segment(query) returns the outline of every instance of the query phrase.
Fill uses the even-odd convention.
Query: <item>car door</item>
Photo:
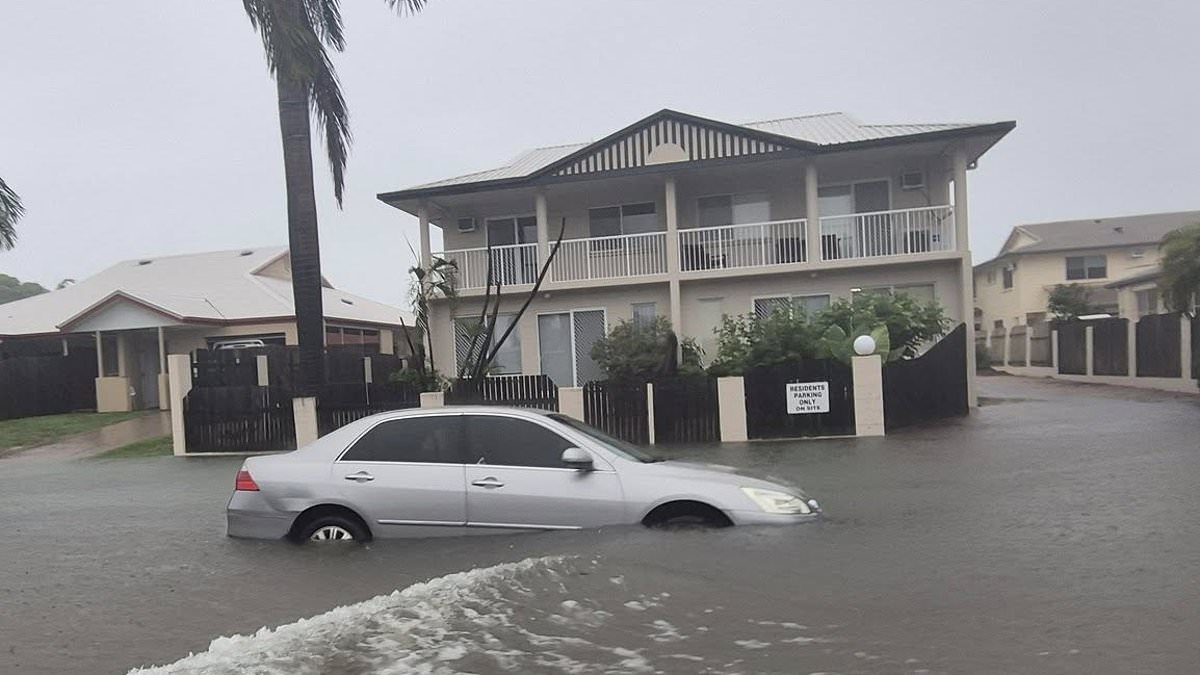
[[[550,427],[550,423],[513,416],[474,414],[465,416],[467,461],[466,469],[467,521],[470,527],[546,529],[570,529],[622,523],[625,519],[622,491],[617,474],[605,460],[594,452],[595,471],[580,471],[565,467],[561,461],[562,450],[578,445]]]
[[[376,533],[402,533],[398,528],[421,526],[462,527],[466,521],[462,443],[462,417],[454,413],[386,419],[374,426],[356,440],[333,466],[333,480],[337,482],[344,498],[362,514]]]

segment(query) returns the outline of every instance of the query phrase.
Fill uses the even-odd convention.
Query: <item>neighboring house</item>
[[[487,275],[489,243],[495,275],[505,284],[499,328],[506,327],[565,222],[564,240],[538,296],[497,358],[495,373],[546,373],[560,386],[581,385],[602,375],[590,355],[592,345],[618,320],[667,316],[681,337],[696,337],[711,359],[715,354],[714,330],[724,315],[768,311],[787,302],[815,310],[857,292],[906,292],[925,300],[936,299],[956,322],[969,315],[971,302],[965,175],[979,157],[1013,128],[1015,123],[863,125],[843,112],[736,125],[665,109],[595,142],[535,149],[498,168],[379,195],[380,200],[420,218],[422,260],[441,255],[458,263],[460,298],[435,302],[432,331],[441,371],[451,370],[479,313]],[[445,251],[432,252],[428,225],[440,227]]]
[[[1025,324],[1035,324],[1050,318],[1047,307],[1050,292],[1059,284],[1078,284],[1087,288],[1090,301],[1099,311],[1132,318],[1161,310],[1153,281],[1157,278],[1160,242],[1167,233],[1200,220],[1200,211],[1189,211],[1021,225],[1014,228],[996,257],[978,265],[974,268],[976,320],[979,329],[989,331]],[[1142,292],[1139,310],[1137,297],[1122,304],[1118,296],[1118,284],[1126,278],[1141,281],[1136,291]]]
[[[288,250],[279,246],[127,260],[63,289],[0,305],[0,357],[54,354],[86,349],[97,356],[97,409],[104,411],[166,407],[166,355],[183,354],[237,340],[260,340],[266,344],[297,344]],[[398,308],[336,290],[325,281],[326,345],[372,353],[395,353],[398,338],[403,344],[401,317],[411,326],[411,319]]]

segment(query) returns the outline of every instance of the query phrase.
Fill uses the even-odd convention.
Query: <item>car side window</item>
[[[467,462],[479,464],[532,467],[563,467],[561,456],[564,449],[576,445],[551,430],[531,421],[501,416],[473,415],[467,417]]]
[[[377,424],[358,439],[342,457],[342,461],[414,462],[427,463],[462,463],[461,444],[462,421],[459,415],[438,415],[434,416],[390,420]]]

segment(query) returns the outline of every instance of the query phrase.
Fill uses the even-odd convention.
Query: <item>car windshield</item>
[[[662,462],[663,458],[654,456],[632,444],[609,435],[574,418],[561,414],[551,414],[551,418],[580,432],[601,443],[619,455],[630,460],[645,463]]]

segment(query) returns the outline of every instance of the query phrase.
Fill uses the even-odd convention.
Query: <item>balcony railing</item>
[[[803,219],[757,223],[683,229],[679,230],[680,246],[680,268],[683,272],[714,269],[755,267],[806,262],[805,230],[807,221]]]
[[[955,226],[952,206],[934,206],[918,208],[820,217],[821,260],[849,259],[912,254],[953,250]]]
[[[501,245],[491,247],[491,272],[493,281],[508,286],[534,283],[539,268],[536,242],[527,244]],[[476,248],[447,251],[435,254],[457,264],[457,287],[461,289],[483,288],[487,286],[489,270],[489,253],[487,248]]]
[[[561,245],[551,265],[550,278],[554,281],[572,281],[629,277],[663,274],[667,273],[666,232],[652,232],[635,234],[564,240]]]

